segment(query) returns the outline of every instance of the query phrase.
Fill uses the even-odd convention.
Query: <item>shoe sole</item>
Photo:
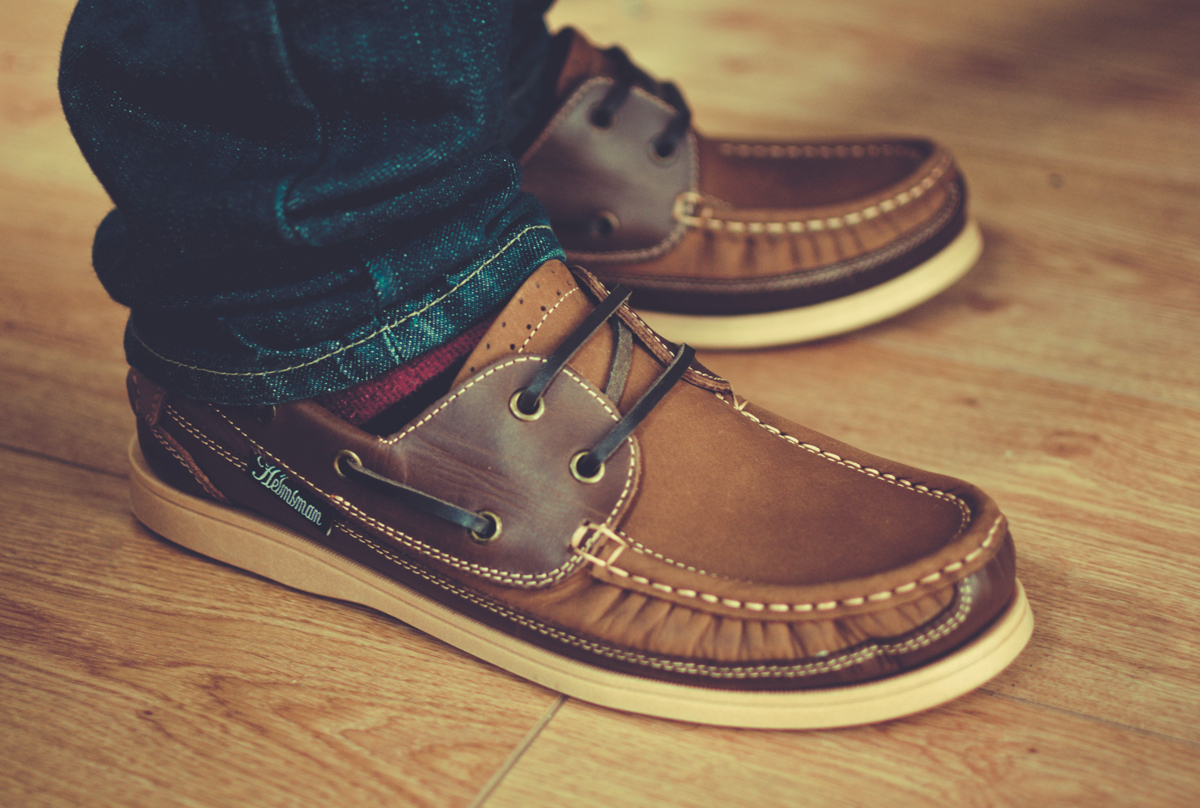
[[[591,666],[529,644],[463,615],[301,535],[245,511],[185,494],[161,481],[147,465],[135,438],[129,448],[132,511],[152,531],[188,549],[303,591],[371,607],[499,667],[551,689],[594,704],[645,715],[707,724],[766,729],[817,729],[872,723],[904,716],[945,703],[984,684],[1005,668],[1022,650],[1032,634],[1033,617],[1019,581],[1012,603],[987,631],[953,654],[923,667],[876,682],[808,691],[751,693],[696,687],[640,678]]]
[[[832,336],[864,327],[895,316],[928,300],[952,285],[972,268],[982,253],[982,235],[975,221],[970,219],[958,236],[934,256],[898,277],[848,296],[793,309],[742,315],[691,315],[638,309],[638,313],[651,327],[672,341],[686,343],[696,348],[725,349],[761,348],[809,341]]]

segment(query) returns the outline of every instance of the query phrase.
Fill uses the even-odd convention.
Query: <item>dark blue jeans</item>
[[[500,305],[540,262],[563,255],[538,201],[519,191],[520,171],[504,144],[535,113],[548,37],[541,16],[546,0],[80,0],[65,36],[59,90],[73,134],[116,206],[97,229],[93,258],[100,280],[114,299],[132,308],[124,342],[129,363],[169,389],[194,398],[232,404],[263,404],[308,398],[365,381],[451,338]]]

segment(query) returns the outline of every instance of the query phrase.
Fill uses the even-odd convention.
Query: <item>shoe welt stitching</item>
[[[677,203],[672,213],[675,219],[688,227],[735,233],[783,232],[780,226],[789,233],[813,232],[843,228],[846,224],[853,225],[865,219],[872,219],[883,213],[902,207],[923,196],[950,167],[950,157],[943,157],[920,182],[894,196],[853,212],[833,217],[777,222],[755,222],[740,220],[721,219],[705,216],[689,216],[682,213],[682,205]]]
[[[896,656],[924,648],[949,634],[961,625],[970,611],[973,601],[973,591],[970,581],[964,581],[959,588],[959,606],[952,615],[918,635],[900,643],[872,642],[859,650],[841,655],[832,655],[819,661],[789,665],[764,665],[742,668],[696,663],[685,663],[625,650],[581,638],[542,623],[437,577],[420,567],[398,556],[340,522],[338,528],[399,566],[433,584],[494,613],[559,641],[611,658],[657,669],[723,679],[796,678],[838,671],[883,655]]]
[[[215,405],[209,404],[210,409],[247,440],[255,449],[320,494],[402,544],[457,568],[503,583],[543,586],[557,582],[578,568],[586,560],[579,556],[574,556],[552,572],[531,574],[513,573],[465,561],[435,548],[372,517],[340,495],[331,494],[293,469],[284,461],[262,447]],[[484,378],[505,367],[526,361],[547,361],[541,357],[519,357],[482,373],[420,422],[411,426],[402,434],[407,434],[425,423]],[[630,460],[624,488],[604,524],[609,526],[630,494],[637,463],[637,442],[630,439]],[[587,391],[609,414],[615,420],[619,420],[610,407],[581,379],[570,370],[564,368],[563,372]],[[221,454],[236,464],[236,458]],[[380,439],[380,443],[387,444],[393,441]]]

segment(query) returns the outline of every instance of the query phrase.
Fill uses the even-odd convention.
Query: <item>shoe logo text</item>
[[[310,501],[302,492],[288,484],[289,476],[277,466],[269,463],[261,456],[255,455],[257,470],[254,466],[248,467],[249,477],[274,494],[302,517],[316,526],[327,535],[331,532],[334,515],[332,509],[320,503]]]

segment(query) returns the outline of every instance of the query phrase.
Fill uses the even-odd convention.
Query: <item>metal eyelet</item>
[[[479,512],[479,516],[491,519],[493,523],[494,527],[490,535],[484,536],[473,530],[469,531],[473,540],[478,543],[483,544],[488,544],[499,538],[503,529],[501,519],[493,512],[485,510]]]
[[[260,424],[265,426],[270,424],[275,418],[278,408],[274,405],[263,405],[255,408],[254,417]]]
[[[531,422],[540,419],[545,411],[545,403],[544,399],[539,397],[537,408],[533,413],[526,413],[520,409],[518,401],[525,388],[523,388],[514,392],[510,398],[509,404],[510,410],[514,416],[523,421]]]
[[[339,477],[347,478],[341,467],[341,461],[345,459],[356,465],[361,466],[363,465],[358,455],[350,450],[344,449],[338,452],[334,459],[333,465],[335,472]]]
[[[601,462],[597,471],[591,476],[586,476],[579,470],[578,465],[581,459],[590,453],[586,451],[582,451],[572,456],[569,466],[572,476],[579,481],[588,484],[593,484],[598,482],[603,478],[605,471],[605,464]]]

